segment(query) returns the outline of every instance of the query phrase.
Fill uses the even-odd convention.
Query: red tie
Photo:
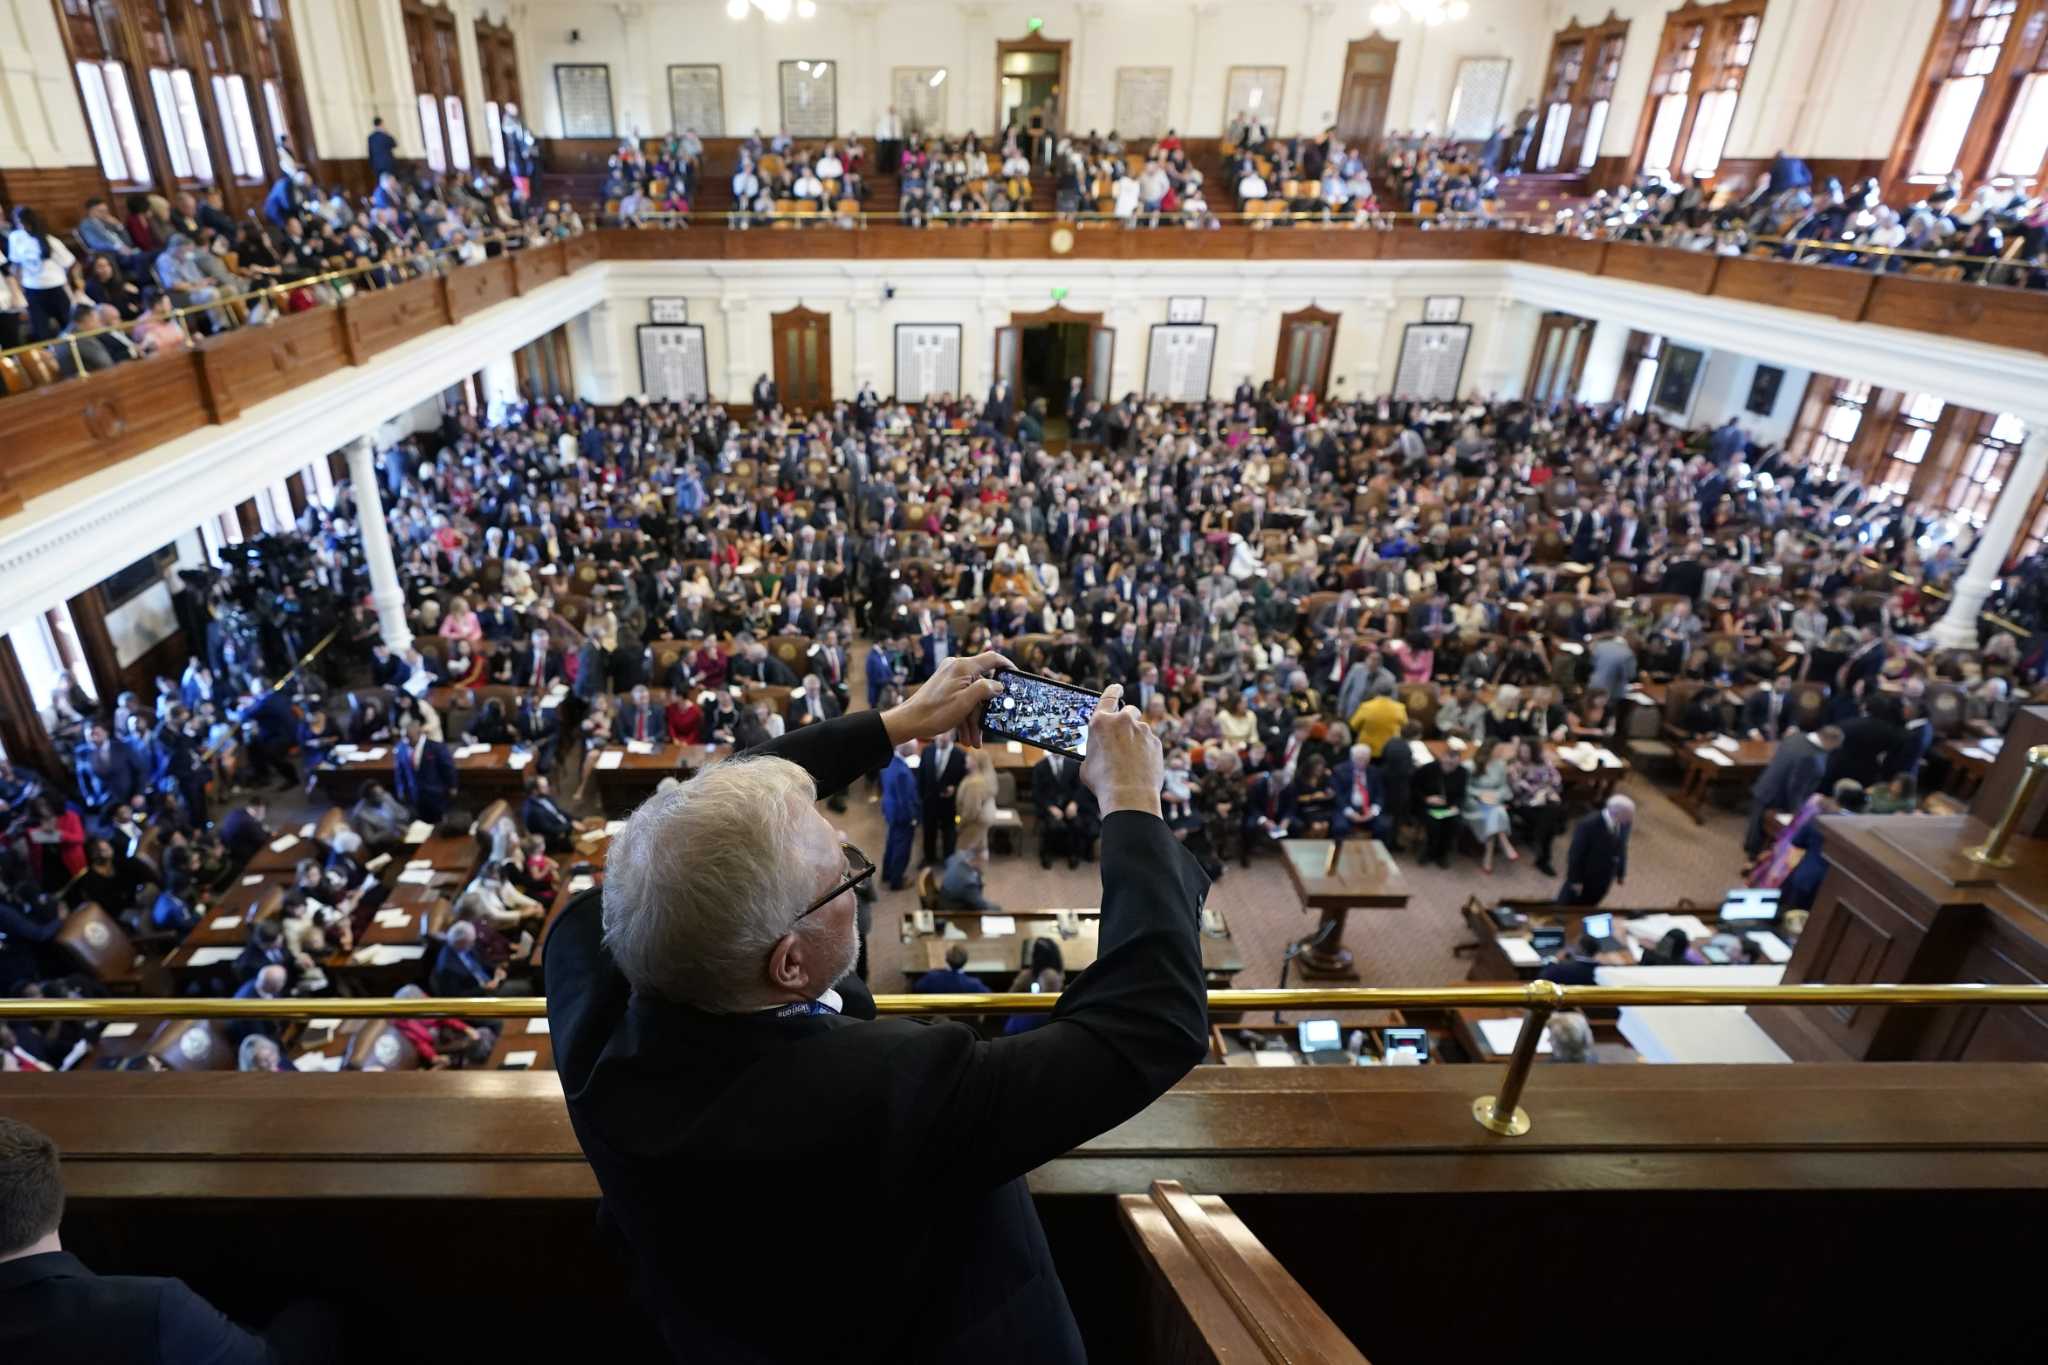
[[[545,655],[536,654],[535,666],[532,687],[537,691],[543,686],[545,671]]]
[[[637,728],[637,738],[644,742],[646,738],[646,711],[644,707],[638,711]]]

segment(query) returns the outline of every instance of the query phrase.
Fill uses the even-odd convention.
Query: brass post
[[[1526,1134],[1532,1127],[1530,1116],[1519,1106],[1545,1025],[1564,997],[1556,983],[1538,979],[1527,986],[1528,1010],[1498,1096],[1480,1096],[1473,1101],[1472,1112],[1476,1122],[1489,1131],[1502,1136],[1514,1137]]]
[[[1974,862],[1994,868],[2008,868],[2016,861],[2005,850],[2021,812],[2029,805],[2048,769],[2048,745],[2037,745],[2029,749],[2026,756],[2026,769],[1985,843],[1965,850],[1964,856]]]

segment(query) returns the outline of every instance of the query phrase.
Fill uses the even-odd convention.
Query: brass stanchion
[[[1547,1021],[1564,997],[1556,983],[1537,979],[1528,986],[1529,1006],[1511,1059],[1497,1096],[1480,1096],[1472,1102],[1472,1115],[1481,1126],[1498,1135],[1514,1137],[1526,1134],[1532,1127],[1531,1117],[1519,1104]]]
[[[2021,812],[2029,805],[2048,769],[2048,745],[2038,745],[2029,749],[2026,756],[2026,769],[1985,844],[1964,850],[1964,856],[1974,862],[1993,868],[2010,868],[2016,860],[2005,851]]]

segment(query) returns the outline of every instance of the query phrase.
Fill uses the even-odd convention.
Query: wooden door
[[[782,407],[792,410],[814,410],[831,404],[830,314],[799,307],[771,316],[774,375]]]
[[[1282,316],[1279,342],[1273,373],[1281,385],[1283,397],[1290,399],[1306,387],[1318,400],[1325,396],[1339,319],[1338,313],[1311,307]]]
[[[1550,312],[1541,319],[1524,394],[1531,401],[1545,403],[1568,401],[1576,395],[1593,329],[1593,322],[1567,313]]]
[[[1399,43],[1376,35],[1348,43],[1337,123],[1338,135],[1349,145],[1367,149],[1375,148],[1384,133],[1391,84]]]

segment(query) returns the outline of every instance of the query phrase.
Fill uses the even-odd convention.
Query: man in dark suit
[[[268,773],[277,773],[279,790],[297,786],[298,775],[289,753],[296,738],[297,720],[291,700],[281,692],[266,688],[256,695],[243,694],[233,715],[243,726],[247,749],[251,760],[248,776],[251,782],[260,780]]]
[[[143,789],[144,778],[129,747],[113,741],[105,724],[95,721],[88,727],[86,739],[77,746],[74,757],[74,772],[83,804],[94,816],[103,816],[109,809],[123,804]]]
[[[1766,819],[1773,810],[1793,814],[1819,788],[1830,757],[1843,743],[1843,730],[1834,726],[1825,726],[1812,737],[1795,729],[1781,741],[1753,788],[1749,820],[1744,843],[1745,853],[1752,858],[1758,855],[1766,843]]]
[[[1000,378],[990,386],[983,413],[983,421],[995,434],[1003,435],[1008,433],[1010,423],[1014,415],[1016,404],[1014,392],[1006,380]]]
[[[475,924],[458,920],[449,927],[446,939],[437,956],[429,978],[429,990],[432,995],[446,997],[469,997],[495,994],[504,981],[507,969],[502,965],[493,970],[483,960],[478,950]]]
[[[787,727],[791,729],[835,718],[841,713],[838,703],[824,690],[822,677],[815,673],[806,673],[803,679],[802,688],[791,700],[786,719]]]
[[[394,176],[398,174],[395,139],[385,128],[381,117],[373,117],[372,130],[367,139],[367,152],[373,183],[388,174]]]
[[[568,812],[552,797],[550,779],[544,774],[536,774],[529,783],[528,794],[521,807],[521,822],[528,832],[542,836],[551,852],[561,853],[571,851],[576,824]]]
[[[1071,869],[1083,858],[1092,859],[1099,820],[1095,800],[1081,779],[1081,763],[1065,755],[1049,753],[1033,766],[1031,794],[1040,831],[1040,858],[1042,867],[1050,867],[1055,843],[1064,851]]]
[[[1777,740],[1784,734],[1790,722],[1790,693],[1791,679],[1790,674],[1778,674],[1772,680],[1758,682],[1742,703],[1740,727],[1745,736],[1752,739]]]
[[[550,637],[544,629],[532,632],[526,645],[509,653],[509,665],[503,680],[513,685],[543,693],[564,676],[561,652],[551,647]]]
[[[219,824],[218,834],[223,846],[237,867],[257,855],[272,836],[266,825],[267,805],[258,797],[237,808],[230,809]]]
[[[59,1233],[65,1203],[58,1150],[46,1135],[16,1120],[0,1116],[0,1360],[68,1365],[95,1362],[210,1362],[214,1365],[265,1365],[279,1358],[265,1340],[237,1326],[178,1279],[95,1275],[75,1257],[63,1251]]]
[[[964,751],[951,732],[939,734],[923,751],[917,769],[923,831],[923,865],[938,864],[953,853],[956,843],[957,788],[967,773],[967,762]]]
[[[550,1027],[571,1120],[672,1355],[705,1360],[1080,1362],[1085,1351],[1021,1176],[1142,1109],[1202,1059],[1207,1034],[1197,924],[1205,878],[1159,817],[1160,750],[1135,713],[1109,697],[1091,727],[1088,781],[1104,805],[1101,955],[1064,993],[1042,1027],[987,1043],[961,1024],[870,1020],[872,999],[849,972],[858,954],[854,889],[867,873],[811,803],[885,762],[892,743],[949,733],[995,693],[982,674],[1003,662],[990,653],[953,662],[905,706],[788,732],[751,763],[719,765],[642,805],[611,848],[603,891],[578,897],[556,922],[549,944]],[[789,1312],[786,1285],[761,1270],[791,1253],[789,1222],[761,1215],[759,1180],[776,1171],[864,1235],[862,1252],[805,1281],[803,1313]],[[753,839],[772,822],[775,854],[776,880],[698,888],[661,873],[659,849]],[[934,1239],[927,1228],[888,1213],[942,1199],[974,1238]],[[698,1256],[703,1229],[716,1229],[722,1255]],[[779,812],[771,822],[748,808],[756,802]]]
[[[400,687],[410,675],[412,670],[409,664],[393,652],[388,644],[380,639],[372,644],[371,670],[373,683],[379,687]]]
[[[1392,833],[1393,821],[1387,808],[1380,770],[1372,765],[1372,749],[1366,745],[1352,745],[1347,758],[1332,768],[1329,789],[1334,799],[1330,828],[1333,838],[1340,839],[1360,834],[1385,841]]]
[[[613,739],[619,743],[640,742],[656,744],[666,743],[669,736],[665,709],[652,703],[649,689],[643,685],[633,689],[627,702],[620,707],[614,721]]]
[[[1913,748],[1899,718],[1898,702],[1886,694],[1875,694],[1865,700],[1862,713],[1842,726],[1843,743],[1830,755],[1822,780],[1822,787],[1830,792],[1842,778],[1851,778],[1866,788],[1874,787],[1906,769]]]
[[[1586,906],[1599,905],[1611,887],[1626,881],[1628,838],[1634,815],[1634,803],[1629,797],[1617,795],[1609,798],[1603,809],[1585,816],[1573,829],[1564,881],[1556,898],[1558,904]]]
[[[394,795],[410,808],[418,819],[437,824],[446,813],[458,779],[453,758],[445,743],[427,738],[418,720],[409,720],[404,727],[404,737],[394,751]]]

